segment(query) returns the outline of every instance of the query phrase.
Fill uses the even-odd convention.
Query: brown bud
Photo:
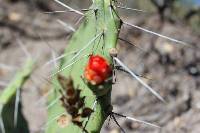
[[[57,119],[57,124],[62,128],[63,128],[69,125],[69,124],[72,120],[72,117],[70,115],[66,115],[64,114]]]
[[[111,48],[110,50],[109,48],[109,52],[110,56],[115,57],[117,56],[118,52],[119,51],[115,48]]]

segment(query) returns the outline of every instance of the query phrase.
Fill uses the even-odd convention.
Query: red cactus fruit
[[[111,76],[112,71],[111,68],[106,59],[99,55],[91,55],[89,58],[88,64],[86,65],[84,73],[84,76],[88,81],[90,83],[93,85],[97,85],[102,83],[110,76]]]

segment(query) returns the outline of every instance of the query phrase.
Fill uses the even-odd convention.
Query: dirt
[[[200,101],[200,54],[199,35],[195,34],[187,24],[181,23],[173,23],[166,22],[162,24],[159,23],[156,15],[150,15],[147,17],[139,16],[132,18],[123,18],[128,21],[169,36],[186,42],[191,46],[184,46],[134,29],[124,25],[119,37],[132,42],[135,46],[119,40],[119,58],[126,64],[145,81],[164,97],[167,103],[162,103],[135,80],[131,78],[128,74],[118,71],[116,75],[117,81],[113,87],[112,100],[115,112],[150,122],[158,125],[162,127],[161,129],[151,127],[141,124],[129,121],[122,118],[117,118],[120,125],[128,132],[148,133],[157,132],[169,133],[173,132],[180,133],[196,133],[200,132]],[[58,18],[69,23],[72,25],[78,20],[79,16],[72,13],[52,14],[45,14],[44,11],[50,11],[54,9],[60,10],[59,6],[52,2],[49,2],[48,5],[36,3],[34,7],[30,2],[20,1],[11,2],[9,1],[0,1],[0,89],[2,90],[12,79],[12,77],[23,64],[27,57],[17,43],[23,43],[30,53],[32,57],[38,61],[37,66],[40,67],[52,58],[52,53],[60,55],[67,44],[67,40],[72,32],[63,28],[57,21]],[[38,102],[42,95],[45,87],[44,82],[41,82],[40,77],[49,75],[54,66],[37,69],[32,76],[32,80],[24,88],[22,101],[24,106],[24,113],[29,123],[30,129],[32,133],[36,133],[40,132],[42,127],[45,123],[46,118],[45,99],[41,99],[39,103]],[[115,122],[111,121],[109,128],[106,121],[102,132],[119,132],[119,127],[115,126]]]

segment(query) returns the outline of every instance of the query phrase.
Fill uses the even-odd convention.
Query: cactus
[[[92,133],[99,132],[104,122],[108,115],[107,112],[110,105],[110,95],[112,84],[110,83],[103,86],[103,90],[104,89],[108,90],[106,94],[104,94],[100,97],[97,96],[102,92],[95,93],[91,90],[97,90],[98,85],[92,87],[82,80],[81,76],[82,76],[90,54],[97,54],[102,56],[109,61],[110,64],[112,64],[112,60],[109,54],[109,49],[116,47],[120,26],[121,26],[120,19],[116,13],[113,6],[111,5],[113,1],[107,0],[94,0],[92,5],[89,10],[85,14],[85,19],[79,28],[74,34],[71,39],[68,46],[65,51],[65,53],[69,53],[72,51],[78,51],[73,55],[69,56],[63,59],[61,62],[60,70],[51,76],[55,77],[54,78],[54,84],[55,92],[49,96],[49,103],[50,103],[59,97],[58,89],[59,84],[56,78],[58,72],[67,77],[71,76],[76,87],[77,85],[81,91],[81,95],[86,96],[85,103],[86,107],[90,107],[91,108],[96,98],[98,98],[94,113],[92,113],[86,126],[86,131]],[[47,130],[46,131],[47,133],[64,132],[82,132],[81,128],[72,124],[69,125],[64,128],[60,128],[56,120],[51,123],[54,118],[65,111],[60,102],[58,102],[54,105],[48,109],[48,120],[50,123],[46,125]],[[88,119],[84,119],[83,127],[87,120]],[[70,66],[70,63],[74,63],[74,64]]]
[[[149,86],[146,84],[120,60],[116,56],[116,46],[121,26],[123,24],[146,32],[172,41],[180,44],[187,45],[186,43],[154,32],[121,20],[115,8],[115,0],[94,0],[92,5],[85,14],[73,9],[70,7],[57,0],[54,0],[58,3],[64,6],[70,10],[80,15],[83,15],[85,19],[77,31],[73,35],[70,41],[68,46],[65,51],[65,54],[72,53],[73,50],[75,53],[68,56],[61,60],[60,69],[54,72],[50,77],[53,78],[54,92],[49,95],[48,106],[48,121],[45,127],[47,133],[62,132],[86,132],[93,133],[100,132],[102,126],[107,117],[109,116],[116,122],[123,132],[124,131],[117,122],[114,116],[115,115],[126,118],[130,120],[140,122],[158,128],[159,126],[143,121],[128,117],[112,112],[111,99],[112,82],[105,82],[101,85],[96,84],[102,80],[97,79],[93,81],[84,81],[92,78],[89,76],[83,77],[85,71],[88,71],[88,67],[86,67],[88,60],[90,60],[91,55],[98,55],[95,57],[101,57],[106,59],[114,71],[115,63],[116,63],[126,72],[130,74],[133,78],[137,80],[148,90],[160,100],[165,103],[165,100]],[[68,88],[64,86],[57,78],[58,74],[62,74],[65,78],[72,79],[73,83],[73,88],[80,89],[81,91],[81,95],[76,102],[80,100],[82,95],[83,100],[85,106],[94,111],[88,118],[76,117],[79,119],[78,123],[71,120],[71,124],[66,124],[70,120],[66,114],[73,114],[65,104],[65,100],[65,96],[61,95],[64,90]],[[85,109],[78,108],[76,114],[78,115],[79,109],[84,110]],[[64,123],[64,125],[60,125],[60,121]],[[86,72],[86,75],[91,72]],[[94,103],[96,105],[94,108]]]
[[[31,74],[33,70],[34,62],[30,59],[28,59],[23,68],[18,72],[13,80],[5,89],[1,94],[0,97],[0,105],[1,105],[0,109],[1,117],[0,115],[1,122],[1,126],[0,131],[3,133],[14,133],[12,132],[21,133],[19,132],[27,133],[29,132],[28,125],[22,113],[22,108],[20,100],[15,97],[20,97],[20,90],[24,84]],[[17,106],[15,105],[18,104]]]

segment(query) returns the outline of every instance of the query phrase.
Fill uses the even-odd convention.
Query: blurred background
[[[142,133],[155,133],[159,132],[166,133],[200,133],[200,43],[200,0],[119,0],[118,5],[143,10],[143,12],[139,12],[122,9],[118,9],[119,14],[123,20],[148,29],[174,38],[188,43],[192,47],[187,47],[149,34],[133,28],[123,25],[119,36],[134,45],[119,40],[118,48],[120,48],[119,57],[136,73],[165,98],[168,104],[163,104],[151,94],[143,88],[140,84],[125,73],[119,72],[116,73],[117,83],[113,86],[112,101],[115,112],[130,116],[160,125],[163,129],[157,129],[119,118],[117,120],[127,133],[135,132]],[[27,58],[18,44],[23,44],[31,55],[37,62],[38,69],[36,69],[30,80],[23,89],[22,98],[23,112],[28,122],[31,133],[40,133],[46,121],[45,95],[50,85],[40,80],[40,77],[45,77],[54,69],[53,65],[42,67],[47,61],[51,60],[54,54],[61,55],[66,46],[71,34],[70,30],[63,27],[59,20],[63,21],[77,30],[79,24],[76,23],[80,16],[71,12],[59,13],[46,13],[66,9],[53,1],[45,0],[0,0],[0,91],[2,91],[12,79],[17,70],[21,67]],[[87,0],[61,0],[65,3],[78,10],[89,8],[91,1]],[[121,132],[112,120],[109,125],[109,127],[106,121],[101,133],[117,133]]]

